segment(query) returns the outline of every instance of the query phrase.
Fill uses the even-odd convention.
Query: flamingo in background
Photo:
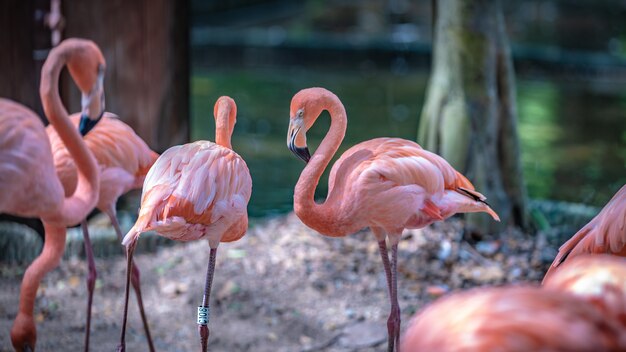
[[[120,344],[118,351],[125,351],[125,334],[127,319],[129,288],[129,273],[133,252],[140,233],[152,230],[165,237],[179,241],[189,241],[207,238],[210,248],[210,255],[202,303],[198,308],[198,329],[201,341],[202,351],[207,351],[209,332],[207,325],[209,320],[209,300],[215,265],[217,248],[220,242],[230,242],[240,239],[248,228],[247,205],[251,195],[252,183],[249,171],[243,159],[232,150],[231,137],[236,120],[236,104],[230,97],[220,97],[215,104],[214,113],[216,124],[216,144],[209,141],[200,141],[172,147],[163,153],[150,169],[143,185],[142,202],[137,221],[124,238],[123,243],[126,247],[128,260],[125,297],[125,304]]]
[[[596,254],[603,253],[626,257],[626,185],[624,185],[612,198],[597,216],[596,216],[570,239],[559,248],[559,252],[547,272],[543,281],[545,282],[566,259],[585,254]]]
[[[97,208],[107,214],[120,241],[123,236],[117,219],[115,206],[119,197],[123,194],[133,189],[140,188],[149,169],[157,158],[158,154],[151,150],[143,140],[127,125],[111,113],[105,113],[100,121],[89,133],[84,136],[84,140],[89,150],[95,155],[100,171],[100,190]],[[75,190],[77,185],[77,178],[76,165],[56,130],[50,126],[46,129],[51,144],[56,171],[67,196],[71,195]],[[86,331],[85,338],[85,351],[89,350],[90,325],[92,301],[97,275],[93,253],[88,233],[87,223],[83,220],[82,225],[89,271],[87,279],[88,294]],[[150,351],[154,351],[154,348],[143,306],[140,288],[140,274],[134,262],[131,273],[131,280],[136,296]],[[69,117],[74,126],[79,126],[80,114],[75,114]]]
[[[97,45],[90,41],[79,39],[67,39],[51,51],[42,68],[40,92],[45,114],[64,142],[77,166],[76,191],[65,199],[63,188],[55,172],[51,148],[43,124],[34,112],[21,105],[5,99],[0,99],[0,165],[0,183],[4,186],[0,196],[0,212],[26,217],[41,217],[45,230],[45,240],[42,252],[27,269],[22,280],[18,313],[11,330],[11,341],[16,351],[33,351],[36,343],[36,330],[33,314],[36,294],[41,280],[50,271],[58,265],[64,251],[67,226],[75,225],[84,219],[97,202],[99,190],[99,174],[95,159],[87,148],[80,135],[69,119],[58,93],[58,83],[61,70],[66,64],[72,77],[82,92],[82,126],[91,126],[101,117],[104,108],[102,82],[105,66],[105,61]]]
[[[605,316],[614,317],[621,323],[626,335],[626,258],[603,254],[601,255],[581,255],[567,261],[542,283],[545,288],[572,293],[595,305]]]
[[[507,287],[505,288],[479,288],[443,297],[419,312],[412,320],[402,339],[402,352],[430,352],[497,351],[516,352],[539,351],[577,351],[581,352],[614,351],[626,351],[626,335],[617,320],[603,314],[588,302],[568,293],[541,289],[534,287]]]
[[[366,141],[352,147],[339,158],[330,171],[327,199],[321,204],[315,202],[314,193],[320,178],[344,138],[347,125],[346,111],[337,96],[324,88],[308,88],[300,91],[292,98],[290,109],[290,122],[287,138],[288,149],[307,163],[295,187],[294,198],[294,210],[303,223],[324,235],[334,237],[345,236],[366,227],[371,228],[377,240],[387,280],[391,307],[388,323],[388,351],[394,351],[399,342],[400,322],[400,311],[397,295],[397,246],[404,228],[421,228],[461,212],[486,212],[499,221],[497,214],[488,206],[483,195],[475,191],[473,185],[439,156],[423,149],[416,142],[395,138],[379,138]],[[311,158],[306,143],[306,131],[312,126],[323,110],[327,110],[331,117],[331,127]],[[386,242],[388,236],[391,246],[391,263],[389,257]]]

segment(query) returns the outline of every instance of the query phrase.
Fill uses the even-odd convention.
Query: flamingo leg
[[[118,352],[125,352],[125,339],[127,320],[128,311],[129,291],[130,283],[131,279],[132,261],[132,257],[137,243],[137,239],[135,239],[126,247],[127,261],[126,277],[125,294],[125,299],[123,315],[122,328],[120,339],[120,344],[118,347]]]
[[[396,335],[399,333],[399,320],[396,324],[396,317],[399,317],[399,310],[396,314],[396,308],[398,307],[397,300],[396,270],[395,259],[397,259],[397,252],[394,253],[393,249],[397,249],[397,245],[392,247],[392,261],[390,262],[386,241],[384,240],[378,242],[379,250],[385,271],[391,308],[387,324],[388,332],[388,352],[394,352],[397,341]]]
[[[208,340],[210,333],[208,327],[209,318],[210,313],[209,308],[209,301],[215,266],[216,258],[217,248],[210,248],[210,255],[205,284],[205,288],[201,306],[198,309],[198,332],[199,332],[202,350],[204,352],[208,352]],[[201,310],[207,314],[201,317]]]
[[[398,301],[397,286],[397,253],[398,243],[392,245],[391,258],[391,310],[390,315],[388,321],[388,328],[390,324],[393,331],[393,335],[390,335],[390,339],[393,336],[394,341],[397,348],[399,348],[400,329],[401,321],[400,309]]]
[[[84,245],[86,257],[88,265],[87,285],[88,295],[85,332],[84,347],[85,352],[89,351],[90,330],[91,322],[91,317],[93,296],[97,275],[92,245],[89,238],[88,227],[86,220],[82,220],[81,224],[84,240]]]
[[[132,261],[131,274],[131,283],[135,292],[142,321],[144,329],[149,346],[150,352],[154,352],[155,351],[147,319],[144,308],[141,291],[140,284],[140,272],[134,261]],[[116,211],[114,206],[106,211],[115,230],[118,238],[121,243],[123,236],[122,231],[116,216]]]

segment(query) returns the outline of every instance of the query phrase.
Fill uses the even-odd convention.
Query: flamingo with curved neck
[[[339,98],[328,90],[321,88],[310,88],[299,91],[292,99],[290,110],[290,122],[287,138],[288,149],[307,163],[295,187],[294,196],[294,211],[303,223],[326,236],[338,237],[347,235],[369,226],[378,240],[379,249],[386,275],[391,305],[391,311],[388,321],[388,351],[394,351],[399,342],[400,322],[400,310],[397,297],[397,246],[404,228],[421,228],[461,212],[486,212],[499,221],[497,214],[488,206],[483,195],[475,191],[473,185],[439,156],[423,149],[416,142],[395,138],[379,138],[366,141],[352,147],[339,158],[330,171],[328,196],[323,203],[316,203],[314,198],[315,190],[324,171],[337,151],[345,135],[347,124],[346,112]],[[329,130],[314,154],[310,156],[306,143],[306,132],[324,110],[330,112],[331,122]],[[390,261],[386,241],[388,236],[392,250]]]
[[[105,66],[102,54],[93,42],[80,39],[68,39],[52,50],[42,68],[40,92],[44,110],[50,122],[54,126],[77,165],[78,177],[75,193],[66,198],[61,184],[55,172],[50,144],[43,125],[35,113],[20,105],[5,99],[0,99],[0,136],[3,141],[0,150],[0,178],[5,186],[0,201],[0,211],[24,217],[41,217],[45,230],[45,240],[42,252],[27,269],[22,280],[18,313],[11,330],[11,341],[17,351],[34,351],[36,340],[36,329],[33,317],[35,298],[40,282],[44,276],[58,265],[64,251],[67,226],[75,225],[85,218],[97,203],[99,190],[99,173],[95,159],[87,148],[78,132],[69,120],[67,112],[61,102],[58,91],[58,82],[61,69],[67,65],[71,75],[83,93],[83,118],[95,123],[103,113],[101,81]]]
[[[108,216],[120,241],[124,237],[117,219],[116,204],[119,197],[132,189],[141,188],[148,170],[156,160],[158,154],[151,150],[145,142],[127,125],[114,114],[105,112],[99,122],[84,138],[85,143],[95,157],[98,164],[100,175],[100,190],[98,199],[97,208]],[[76,164],[53,126],[49,125],[46,129],[52,149],[56,172],[67,196],[72,194],[75,190],[77,182]],[[86,261],[88,265],[87,282],[87,303],[84,348],[88,352],[90,344],[91,311],[97,276],[97,271],[86,220],[81,223],[84,241]],[[144,309],[140,286],[140,271],[134,262],[131,274],[131,280],[136,296],[150,352],[155,350],[152,341],[147,317]],[[75,128],[80,126],[81,114],[74,114],[69,117]]]

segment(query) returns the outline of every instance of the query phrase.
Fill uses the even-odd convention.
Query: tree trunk
[[[503,221],[499,225],[483,214],[468,215],[468,224],[472,229],[483,233],[494,232],[509,224],[527,227],[526,197],[519,155],[514,71],[499,0],[437,0],[436,7],[433,64],[433,69],[419,126],[418,140],[425,148],[441,155],[473,182],[477,190],[484,194]]]

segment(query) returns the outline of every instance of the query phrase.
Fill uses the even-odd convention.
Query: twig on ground
[[[313,352],[322,350],[327,348],[331,346],[336,343],[343,334],[342,332],[336,334],[329,339],[319,344],[306,348],[302,349],[301,352]]]
[[[498,264],[492,260],[485,257],[481,254],[472,246],[470,244],[463,240],[462,242],[461,240],[461,249],[466,251],[470,256],[479,262],[483,265],[488,266],[493,266]]]

